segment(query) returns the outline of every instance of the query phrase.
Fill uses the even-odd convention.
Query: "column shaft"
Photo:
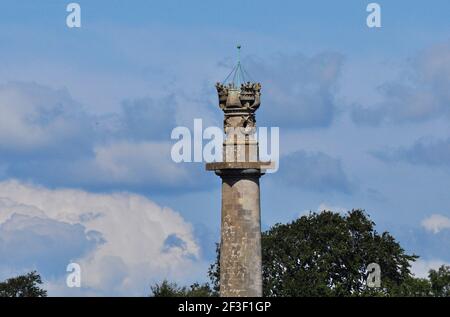
[[[237,174],[236,171],[229,171],[221,174],[222,180],[221,252],[220,257],[220,295],[226,297],[236,296],[251,297],[257,297],[262,296],[261,240],[260,207],[260,196],[259,179],[261,175],[259,171],[250,172],[246,174],[241,172]]]

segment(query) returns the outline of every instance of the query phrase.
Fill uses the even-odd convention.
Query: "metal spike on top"
[[[243,84],[251,81],[251,77],[245,69],[241,63],[241,46],[239,43],[236,48],[237,48],[238,52],[238,60],[237,64],[232,70],[222,83],[225,85],[230,85],[231,88],[239,89],[241,86]]]

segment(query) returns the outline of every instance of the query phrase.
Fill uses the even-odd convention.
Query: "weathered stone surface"
[[[226,173],[221,174],[222,180],[222,219],[221,242],[221,251],[220,266],[221,270],[220,289],[220,295],[225,297],[234,296],[258,297],[262,295],[261,243],[260,210],[260,195],[259,180],[260,174],[257,170],[244,174]]]
[[[220,174],[220,170],[231,169],[243,169],[241,170],[248,169],[261,169],[259,170],[267,169],[272,167],[272,163],[270,162],[216,162],[212,163],[207,163],[206,166],[206,170],[211,171],[218,171]]]
[[[257,297],[262,295],[261,240],[260,207],[260,195],[259,180],[265,170],[271,168],[271,162],[260,162],[258,144],[254,136],[256,122],[254,113],[260,105],[260,84],[247,82],[237,89],[233,84],[225,85],[217,84],[220,108],[224,111],[224,126],[227,137],[223,145],[223,162],[206,163],[206,170],[215,171],[222,179],[221,247],[220,266],[220,295],[225,297],[234,296]]]

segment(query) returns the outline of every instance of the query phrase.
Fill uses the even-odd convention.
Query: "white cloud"
[[[320,211],[324,211],[324,210],[328,211],[332,211],[340,213],[344,213],[349,210],[345,208],[329,204],[324,202],[320,204],[317,210]]]
[[[411,263],[411,271],[416,277],[421,278],[428,278],[428,274],[429,270],[433,269],[435,270],[439,268],[440,266],[445,265],[450,265],[450,263],[445,263],[447,262],[437,259],[429,260],[417,259],[417,260]]]
[[[146,295],[149,291],[149,285],[166,277],[172,280],[183,282],[190,282],[197,277],[205,274],[206,266],[199,259],[199,247],[195,241],[191,225],[184,220],[180,214],[170,209],[161,207],[143,196],[126,193],[96,194],[78,190],[53,190],[21,183],[17,181],[0,182],[0,237],[4,237],[9,233],[8,258],[14,258],[19,253],[22,270],[32,268],[41,269],[36,265],[44,265],[35,258],[39,256],[33,248],[46,253],[50,261],[60,261],[64,266],[57,268],[61,275],[45,276],[52,295],[65,294],[78,294],[81,290],[71,290],[65,287],[65,267],[71,260],[80,263],[82,270],[82,286],[86,293],[101,295]],[[7,261],[4,254],[0,259],[1,272],[10,272],[16,268],[7,267],[14,264]],[[183,243],[175,244],[166,243],[171,236],[175,236]],[[0,238],[0,252],[7,242]],[[61,246],[59,254],[54,252],[54,245]],[[22,232],[27,232],[29,236],[20,236]],[[63,253],[65,246],[68,253]],[[67,229],[72,228],[73,234]],[[76,254],[80,257],[72,258]]]
[[[447,217],[439,214],[434,214],[429,217],[423,220],[421,224],[425,229],[432,232],[436,234],[443,230],[448,229],[450,229],[450,218]]]
[[[316,210],[316,212],[321,213],[319,212],[326,211],[331,211],[343,214],[345,214],[349,209],[342,207],[330,204],[326,202],[321,202],[323,203],[320,203]],[[305,210],[301,212],[300,211],[299,217],[301,217],[309,214],[311,210]]]

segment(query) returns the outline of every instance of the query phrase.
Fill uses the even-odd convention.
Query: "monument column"
[[[222,180],[221,250],[220,265],[220,296],[234,296],[257,297],[262,296],[261,240],[260,209],[260,196],[259,179],[262,173],[257,169],[231,169],[217,171]]]
[[[260,216],[260,187],[259,179],[264,173],[264,169],[271,165],[267,162],[259,162],[258,143],[255,137],[256,127],[255,112],[260,104],[260,83],[236,82],[236,77],[245,77],[240,62],[234,69],[233,82],[216,85],[219,97],[219,106],[224,112],[224,127],[226,136],[223,146],[223,162],[206,163],[206,169],[215,172],[222,179],[222,200],[220,258],[220,296],[227,297],[237,296],[242,297],[262,297],[261,221]]]

